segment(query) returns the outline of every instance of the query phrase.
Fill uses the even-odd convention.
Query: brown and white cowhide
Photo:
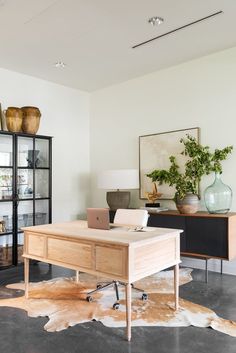
[[[76,324],[90,321],[94,319],[101,322],[105,325],[111,327],[122,327],[126,325],[125,318],[125,310],[124,291],[121,286],[120,293],[121,293],[120,310],[113,310],[112,306],[115,301],[115,295],[113,289],[109,289],[94,295],[94,301],[90,303],[86,301],[86,293],[90,290],[94,288],[98,280],[97,278],[86,274],[81,274],[79,285],[75,282],[74,278],[58,278],[37,283],[30,283],[29,299],[25,299],[25,296],[2,299],[0,301],[0,306],[5,306],[17,308],[25,310],[30,317],[49,317],[47,324],[43,327],[49,332],[60,331]],[[180,298],[180,311],[174,312],[173,277],[173,271],[163,271],[135,283],[137,287],[144,288],[150,298],[145,302],[140,300],[140,294],[132,290],[132,326],[163,326],[176,327],[184,326],[211,327],[216,330],[227,334],[236,337],[236,323],[229,320],[225,320],[217,316],[215,312],[207,308]],[[180,269],[180,284],[185,284],[192,280],[190,269]],[[17,291],[24,290],[24,283],[9,284],[6,288]]]

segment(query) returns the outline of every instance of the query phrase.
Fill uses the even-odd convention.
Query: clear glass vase
[[[215,174],[215,179],[212,185],[208,186],[205,191],[204,194],[204,198],[206,207],[209,213],[227,213],[230,209],[232,201],[232,191],[230,187],[223,183],[221,179],[221,175],[218,173]]]

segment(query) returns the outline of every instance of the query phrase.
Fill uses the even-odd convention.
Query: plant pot
[[[191,193],[187,193],[185,197],[183,199],[179,199],[177,196],[176,202],[176,206],[178,210],[181,214],[192,214],[197,212],[198,211],[199,203],[199,199],[197,195]]]
[[[24,133],[32,134],[36,134],[38,130],[39,127],[41,114],[39,109],[36,107],[22,107],[21,109],[23,113],[23,118],[22,129]]]

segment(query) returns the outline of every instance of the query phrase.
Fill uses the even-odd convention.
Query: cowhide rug
[[[74,325],[90,321],[94,319],[101,322],[108,327],[122,327],[126,325],[125,318],[125,311],[124,290],[120,287],[121,298],[119,311],[111,308],[115,300],[115,293],[112,288],[94,295],[94,301],[90,303],[85,300],[87,292],[95,287],[98,280],[97,278],[86,274],[80,274],[80,284],[75,283],[74,278],[58,278],[37,283],[30,283],[29,296],[28,300],[23,296],[19,297],[19,292],[24,290],[24,283],[11,284],[7,286],[6,293],[12,292],[14,289],[17,297],[2,299],[0,301],[0,306],[4,306],[17,308],[25,310],[30,317],[48,317],[49,319],[44,329],[50,332],[60,331]],[[227,334],[236,337],[236,323],[229,320],[225,320],[217,316],[215,312],[207,308],[180,298],[180,311],[174,312],[173,277],[173,271],[163,271],[135,283],[137,287],[144,288],[148,295],[148,300],[145,302],[140,300],[140,294],[132,290],[132,326],[163,326],[176,327],[184,326],[211,327],[216,330]],[[180,285],[185,284],[192,280],[190,269],[180,269]]]

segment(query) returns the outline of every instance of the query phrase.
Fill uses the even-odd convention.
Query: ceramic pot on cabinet
[[[6,117],[6,124],[8,131],[13,132],[21,132],[22,130],[23,115],[21,109],[16,107],[8,107],[4,112],[4,113]]]
[[[32,134],[36,134],[38,130],[40,122],[41,113],[39,109],[36,107],[28,106],[26,106],[21,108],[23,115],[22,129],[24,133]]]

